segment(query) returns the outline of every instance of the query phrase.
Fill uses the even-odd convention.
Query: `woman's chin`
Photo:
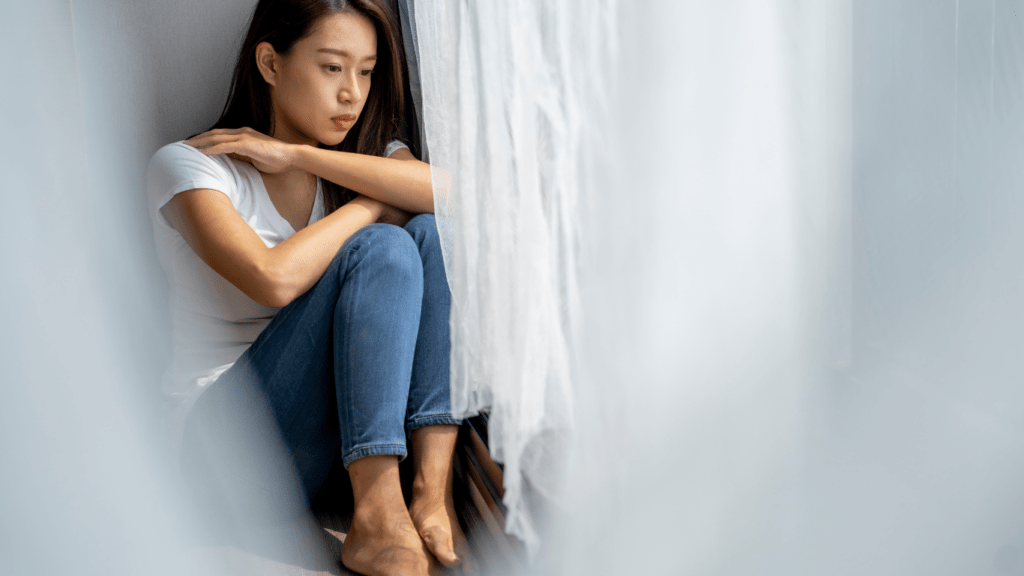
[[[330,134],[318,139],[320,141],[321,145],[331,147],[336,146],[342,143],[347,135],[347,132],[340,133]]]

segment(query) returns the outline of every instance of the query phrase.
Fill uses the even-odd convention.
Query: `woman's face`
[[[377,39],[373,23],[361,13],[343,12],[325,16],[315,27],[311,34],[295,43],[287,56],[275,55],[271,93],[274,111],[274,137],[286,141],[296,143],[335,145],[343,141],[361,113],[371,86],[371,73],[376,62]]]

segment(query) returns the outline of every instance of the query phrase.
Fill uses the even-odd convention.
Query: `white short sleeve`
[[[206,156],[197,149],[182,142],[176,142],[163,147],[156,152],[150,161],[147,172],[147,191],[151,211],[156,221],[170,226],[160,211],[165,204],[176,194],[189,190],[202,188],[217,190],[225,193],[235,204],[237,191],[234,181],[227,167],[218,158]]]
[[[403,148],[408,149],[409,147],[404,143],[398,140],[392,140],[387,146],[385,150],[384,157],[389,157],[398,150]]]

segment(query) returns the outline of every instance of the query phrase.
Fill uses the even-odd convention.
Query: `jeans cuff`
[[[344,456],[343,463],[346,470],[349,468],[350,464],[363,457],[379,455],[394,456],[398,456],[400,463],[407,455],[407,447],[403,444],[373,444],[356,447],[351,450]]]
[[[430,425],[449,424],[457,426],[461,424],[461,420],[454,419],[450,413],[437,414],[418,416],[407,421],[406,426],[407,434],[419,428]]]

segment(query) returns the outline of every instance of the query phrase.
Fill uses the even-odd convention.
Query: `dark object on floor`
[[[503,470],[500,464],[494,462],[488,451],[487,416],[482,414],[464,421],[460,429],[455,458],[455,472],[454,493],[459,519],[475,557],[479,560],[483,574],[516,574],[525,572],[525,554],[522,542],[504,532],[507,509],[501,500],[504,494]]]

